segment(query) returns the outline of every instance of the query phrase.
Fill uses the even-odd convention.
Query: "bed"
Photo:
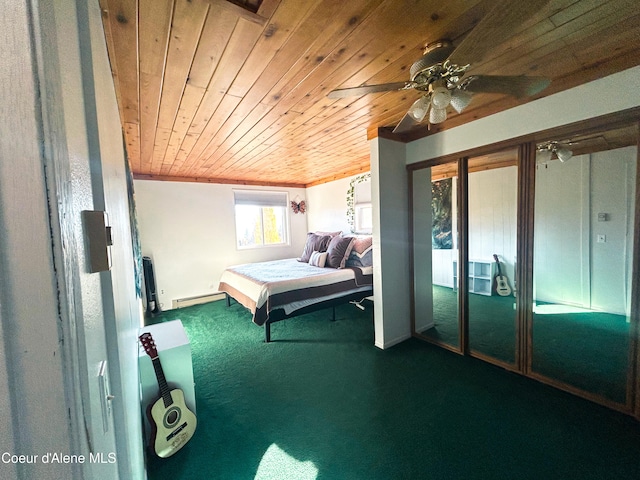
[[[271,342],[270,327],[272,323],[352,301],[358,302],[373,295],[373,267],[360,260],[370,252],[370,241],[368,248],[354,247],[357,242],[353,241],[346,252],[342,249],[340,253],[344,258],[335,268],[315,264],[311,258],[306,262],[306,248],[302,257],[239,265],[227,268],[221,276],[218,290],[225,293],[229,306],[231,297],[252,312],[252,322],[265,328],[265,342]],[[354,262],[347,260],[358,256]],[[317,248],[317,244],[311,246]]]

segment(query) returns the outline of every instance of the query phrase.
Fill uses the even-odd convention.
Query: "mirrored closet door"
[[[414,332],[431,341],[457,351],[461,350],[460,344],[458,271],[458,242],[457,215],[458,165],[456,161],[413,171],[412,194],[413,219],[414,315]]]
[[[498,363],[516,366],[516,341],[515,276],[517,237],[518,149],[514,148],[468,159],[468,191],[467,195],[468,233],[468,348],[472,355],[490,358]]]
[[[608,116],[553,129],[495,147],[500,150],[476,149],[469,157],[435,159],[408,166],[412,217],[413,315],[413,335],[459,353],[468,354],[640,418],[640,328],[638,315],[640,280],[640,241],[638,158],[638,116],[627,114]]]
[[[630,360],[632,331],[630,319],[637,164],[637,133],[635,124],[600,132],[550,139],[537,145],[535,188],[534,273],[531,372],[571,391],[618,405],[628,404],[632,387]]]

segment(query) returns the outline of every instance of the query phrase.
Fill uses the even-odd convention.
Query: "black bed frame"
[[[265,343],[271,342],[271,338],[270,327],[272,323],[329,308],[332,308],[332,314],[331,321],[335,321],[335,307],[346,303],[353,302],[359,303],[368,297],[373,295],[373,290],[352,293],[345,296],[324,301],[299,309],[287,315],[284,310],[279,308],[271,311],[268,319],[263,325],[265,329]],[[231,296],[225,292],[227,308],[231,305]]]

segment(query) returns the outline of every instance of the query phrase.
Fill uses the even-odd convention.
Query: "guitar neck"
[[[499,260],[497,256],[495,255],[494,254],[494,259],[497,267],[498,275],[501,276],[502,276],[501,268]]]
[[[165,407],[169,407],[173,402],[171,395],[171,391],[168,385],[158,356],[152,358],[152,362],[160,391],[160,394],[163,400]]]

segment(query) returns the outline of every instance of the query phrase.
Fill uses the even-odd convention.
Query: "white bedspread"
[[[312,266],[306,263],[299,262],[295,259],[280,260],[240,265],[229,268],[223,272],[220,281],[238,290],[255,302],[256,308],[261,308],[271,295],[302,289],[327,285],[356,278],[356,272],[349,268],[343,269],[323,268]],[[364,275],[370,275],[373,267],[365,267],[360,269]]]

